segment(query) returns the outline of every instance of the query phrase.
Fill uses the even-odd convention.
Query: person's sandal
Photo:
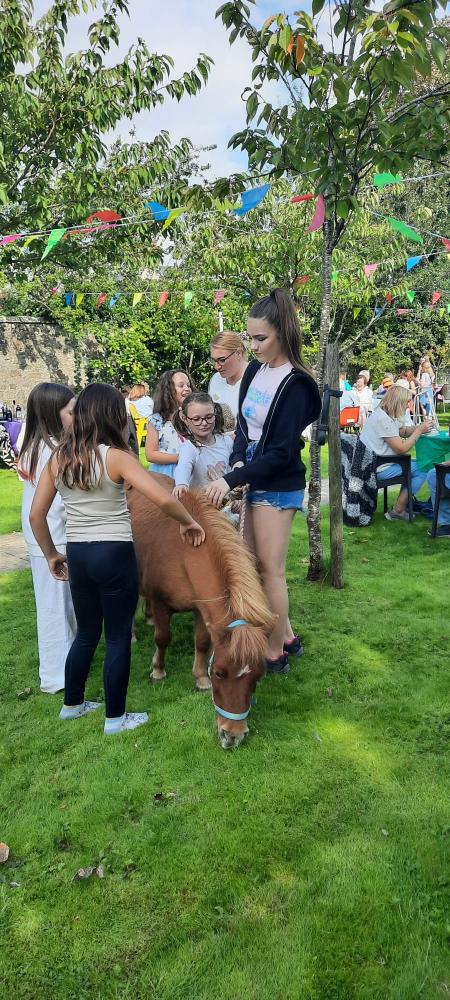
[[[301,637],[294,635],[293,639],[283,644],[283,652],[290,656],[294,656],[299,657],[304,654],[304,649]]]
[[[267,673],[280,674],[287,674],[290,669],[288,661],[287,653],[283,652],[280,657],[274,659],[266,658],[266,669]]]

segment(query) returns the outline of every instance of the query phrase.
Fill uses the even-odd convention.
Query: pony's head
[[[268,635],[273,625],[273,617],[265,606],[264,611],[264,618],[267,614],[271,620],[263,625],[252,625],[244,619],[231,620],[226,628],[210,626],[213,649],[210,664],[210,676],[213,702],[216,712],[219,742],[224,749],[233,749],[241,743],[248,732],[248,719],[257,682],[265,672],[264,659]]]

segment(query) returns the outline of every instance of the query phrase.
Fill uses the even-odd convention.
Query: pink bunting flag
[[[292,203],[299,203],[315,199],[315,195],[311,193],[295,196],[290,199],[291,204]]]
[[[323,194],[320,194],[318,198],[315,212],[312,220],[310,225],[306,231],[308,233],[312,233],[316,231],[321,228],[325,220],[325,200]]]
[[[104,303],[105,302],[107,297],[107,292],[103,292],[99,294],[97,301],[97,307],[101,307]]]
[[[450,239],[444,238],[442,238],[442,243],[446,250],[450,251]]]
[[[226,292],[222,289],[223,290],[217,290],[214,295],[214,297],[213,304],[216,305],[220,303],[220,301],[222,301],[225,296]]]
[[[58,293],[58,287],[56,286],[54,287],[52,287],[51,292],[52,295],[54,295]]]
[[[159,306],[162,307],[166,304],[169,298],[170,297],[169,292],[165,291],[160,294],[159,301]]]
[[[378,263],[372,263],[370,264],[364,265],[363,269],[366,277],[369,278],[371,275],[375,273],[378,267]]]
[[[442,292],[434,291],[432,294],[431,303],[431,307],[434,307],[437,303],[442,297]]]
[[[6,245],[14,242],[19,239],[20,239],[22,234],[11,234],[13,235],[8,235],[3,237],[1,241],[1,245]]]
[[[397,315],[400,316],[408,314],[411,310],[410,310],[406,308],[398,308],[396,311]]]

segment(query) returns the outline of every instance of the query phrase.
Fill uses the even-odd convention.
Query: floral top
[[[161,414],[157,413],[153,413],[149,419],[149,423],[155,428],[158,434],[159,450],[166,453],[179,454],[180,449],[183,439],[178,433],[170,420],[163,421]],[[174,476],[175,464],[151,463],[151,471],[165,474],[169,476]]]

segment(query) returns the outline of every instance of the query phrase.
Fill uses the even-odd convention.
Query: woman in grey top
[[[105,733],[110,734],[133,728],[147,721],[147,713],[125,714],[125,705],[130,667],[131,627],[138,597],[138,574],[124,484],[125,480],[180,523],[182,537],[197,546],[205,539],[203,530],[180,503],[146,473],[125,443],[127,417],[123,395],[111,386],[102,383],[89,386],[80,393],[74,409],[72,426],[42,473],[30,514],[30,522],[34,535],[46,558],[51,573],[58,580],[69,580],[77,623],[77,635],[67,656],[65,668],[65,702],[60,714],[61,719],[77,718],[100,706],[84,699],[85,686],[90,667],[104,624],[106,644],[104,679],[106,710]],[[67,555],[56,550],[45,519],[58,490],[66,510]]]

